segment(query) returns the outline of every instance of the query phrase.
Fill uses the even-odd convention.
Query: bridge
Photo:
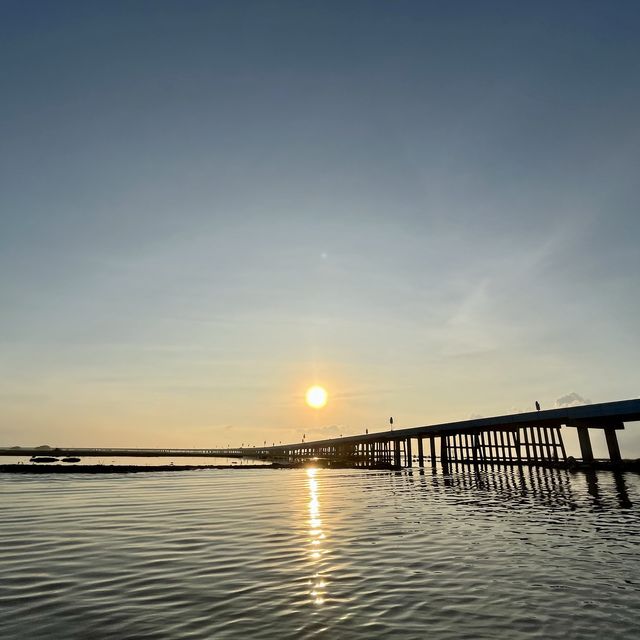
[[[624,422],[640,421],[640,400],[624,400],[583,406],[515,414],[387,431],[272,447],[243,450],[243,455],[256,455],[267,458],[298,462],[316,458],[326,458],[365,467],[388,465],[395,467],[412,467],[416,451],[418,466],[423,467],[426,457],[434,469],[439,462],[445,470],[452,464],[522,464],[548,466],[559,463],[566,463],[568,459],[562,435],[563,429],[572,428],[577,430],[582,463],[594,463],[590,431],[596,429],[604,431],[609,455],[608,462],[614,465],[623,462],[616,432],[624,428]],[[425,442],[429,445],[426,455]]]
[[[364,467],[388,466],[397,467],[412,467],[416,451],[418,466],[423,467],[427,458],[434,469],[439,461],[445,471],[452,464],[521,464],[547,466],[564,463],[568,460],[562,433],[565,428],[576,428],[581,452],[581,462],[594,463],[590,430],[604,430],[611,465],[621,465],[622,459],[616,431],[624,429],[624,422],[640,421],[640,399],[630,400],[499,416],[394,430],[361,435],[261,448],[241,449],[244,456],[300,462],[315,458],[323,458]]]
[[[554,466],[567,463],[568,459],[563,438],[563,429],[576,428],[583,463],[595,463],[590,434],[591,430],[603,430],[606,440],[610,465],[621,465],[623,461],[616,432],[624,429],[626,422],[640,421],[640,399],[629,400],[476,419],[314,441],[266,447],[187,449],[76,448],[1,448],[0,456],[49,455],[87,457],[214,457],[256,459],[294,464],[321,458],[333,463],[365,468],[388,467],[394,468],[411,467],[414,462],[414,451],[418,466],[423,467],[426,459],[434,469],[439,463],[445,471],[453,464],[485,465],[489,464]]]

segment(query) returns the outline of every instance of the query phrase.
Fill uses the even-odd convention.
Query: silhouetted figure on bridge
[[[535,401],[536,410],[538,411],[542,410],[541,409],[540,405],[538,401]]]

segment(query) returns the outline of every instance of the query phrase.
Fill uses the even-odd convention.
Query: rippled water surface
[[[459,472],[450,477],[415,470],[399,473],[341,470],[275,470],[245,469],[101,476],[0,475],[0,638],[95,638],[433,638],[438,639],[523,638],[640,638],[640,479],[637,475],[581,474],[547,470]]]

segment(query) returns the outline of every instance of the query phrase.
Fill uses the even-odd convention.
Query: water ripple
[[[114,476],[0,476],[0,638],[32,639],[187,638],[347,638],[524,639],[538,638],[623,639],[640,637],[640,560],[637,553],[640,530],[640,481],[637,475],[581,474],[539,469],[460,472],[448,476],[415,470],[398,473],[328,470],[178,472]]]

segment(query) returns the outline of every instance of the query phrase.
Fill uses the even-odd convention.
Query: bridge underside
[[[568,460],[560,427],[520,427],[516,428],[499,428],[470,432],[464,431],[447,435],[406,438],[388,438],[358,443],[342,443],[319,445],[303,444],[292,447],[270,448],[258,454],[278,461],[297,463],[317,458],[357,467],[393,466],[398,467],[425,466],[425,462],[435,467],[439,461],[442,466],[453,464],[465,464],[482,465],[536,463],[544,464]]]
[[[259,457],[281,462],[298,463],[316,459],[331,461],[335,464],[369,468],[379,466],[406,467],[429,465],[433,467],[463,464],[474,465],[513,465],[518,464],[548,466],[555,463],[567,462],[568,458],[564,443],[561,427],[541,427],[498,428],[471,432],[462,432],[437,436],[380,439],[367,442],[318,445],[305,443],[292,447],[277,447],[256,451]],[[609,450],[610,461],[618,463],[621,459],[615,428],[606,428],[605,433]],[[591,463],[594,459],[588,433],[579,434],[583,461]]]

